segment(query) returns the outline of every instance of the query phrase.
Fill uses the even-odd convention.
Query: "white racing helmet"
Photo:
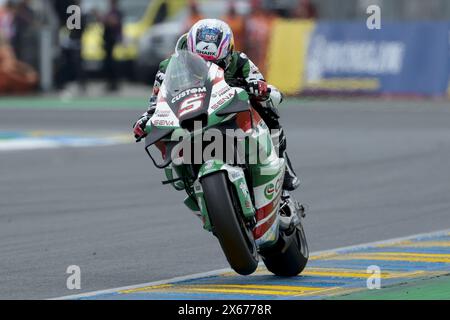
[[[234,49],[234,37],[231,29],[227,23],[217,19],[204,19],[197,22],[189,31],[187,37],[187,46],[188,50],[198,55],[204,59],[215,63],[223,68],[227,68],[231,60],[231,55]]]

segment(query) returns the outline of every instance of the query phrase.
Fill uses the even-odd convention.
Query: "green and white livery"
[[[187,194],[184,204],[201,218],[204,229],[210,231],[219,241],[225,255],[232,268],[240,274],[246,275],[255,272],[260,255],[270,271],[279,276],[295,276],[303,270],[308,260],[308,249],[301,222],[302,208],[282,187],[286,164],[284,159],[278,156],[273,145],[271,133],[265,123],[251,105],[248,94],[243,88],[229,86],[225,78],[225,73],[220,67],[186,51],[179,51],[170,58],[165,74],[165,78],[158,93],[156,110],[146,127],[146,151],[157,167],[164,168],[167,179],[164,183],[170,184],[177,190],[184,190]]]

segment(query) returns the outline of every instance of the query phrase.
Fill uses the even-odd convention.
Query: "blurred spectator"
[[[184,28],[184,33],[188,32],[189,29],[198,21],[204,19],[203,15],[200,12],[197,1],[195,0],[189,0],[189,8],[188,6],[189,11],[189,15],[187,19],[186,24]]]
[[[80,29],[75,29],[69,30],[64,26],[61,33],[63,34],[61,41],[62,55],[62,62],[58,74],[58,84],[62,89],[69,81],[76,81],[83,92],[86,88],[86,80],[81,53],[81,40],[86,24],[86,17],[83,13],[80,18]],[[80,0],[71,1],[73,5],[80,5]]]
[[[116,44],[121,41],[122,35],[122,19],[123,15],[119,8],[118,4],[118,0],[109,0],[109,9],[107,13],[102,17],[100,19],[103,24],[104,28],[104,33],[103,35],[105,55],[104,64],[104,68],[108,83],[107,87],[108,91],[114,91],[118,89],[118,83],[117,66],[113,56],[113,50]]]
[[[37,57],[37,35],[36,31],[38,30],[37,25],[37,20],[34,12],[30,4],[30,0],[22,0],[17,3],[15,14],[15,31],[12,43],[16,55],[18,59],[34,66],[38,66]]]
[[[9,0],[3,7],[0,7],[0,32],[3,37],[3,39],[10,43],[12,40],[15,34],[15,7],[13,1]]]
[[[36,87],[38,80],[38,76],[34,69],[28,65],[17,60],[17,59],[11,47],[4,37],[0,34],[0,93],[12,93],[16,94],[28,92]]]
[[[231,0],[229,3],[228,11],[226,15],[221,19],[229,25],[233,32],[235,40],[235,49],[238,51],[244,51],[243,44],[245,33],[245,18],[237,13],[235,1]]]
[[[264,9],[261,0],[251,0],[251,13],[247,19],[246,30],[246,50],[250,58],[255,64],[259,66],[261,72],[264,74],[266,69],[266,55],[268,48],[269,41],[272,24],[274,17],[273,13]]]
[[[298,5],[294,11],[293,16],[294,18],[305,19],[317,19],[318,15],[316,6],[310,1],[312,0],[298,0]]]

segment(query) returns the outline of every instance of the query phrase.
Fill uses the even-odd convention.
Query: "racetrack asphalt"
[[[182,203],[184,195],[160,184],[164,174],[153,167],[140,144],[129,143],[111,146],[13,151],[0,152],[0,299],[48,298],[141,283],[228,267],[216,239],[201,228],[200,222]],[[311,251],[321,250],[450,228],[450,105],[445,102],[361,100],[354,101],[317,100],[312,102],[293,100],[280,110],[288,139],[288,150],[302,181],[302,186],[294,195],[308,206],[305,228]],[[145,110],[127,109],[113,111],[0,109],[0,131],[18,131],[41,130],[124,134],[130,132],[131,123]],[[73,291],[66,289],[66,270],[69,265],[80,265],[82,290]]]

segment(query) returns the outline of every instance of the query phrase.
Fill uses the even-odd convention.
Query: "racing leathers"
[[[273,133],[272,137],[275,142],[275,148],[286,161],[286,171],[283,184],[283,189],[289,191],[295,190],[299,186],[300,182],[295,173],[286,151],[287,144],[285,135],[279,121],[280,116],[277,107],[281,103],[283,99],[282,95],[274,86],[268,85],[258,68],[244,53],[234,51],[231,55],[227,66],[221,66],[225,72],[225,81],[231,86],[235,86],[245,88],[250,95],[252,105],[262,118]],[[170,58],[160,62],[159,70],[156,75],[155,81],[148,111],[142,115],[140,119],[135,123],[134,128],[135,137],[139,140],[146,136],[145,129],[146,124],[155,111],[157,95],[165,77],[165,72],[170,60]]]

